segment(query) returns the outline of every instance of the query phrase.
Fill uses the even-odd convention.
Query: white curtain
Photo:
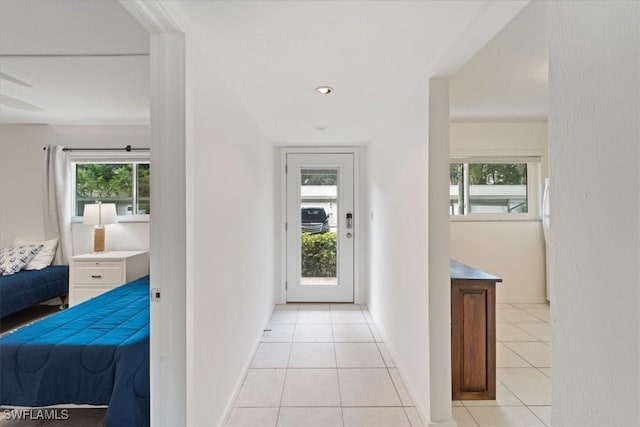
[[[63,150],[64,146],[53,146],[47,145],[45,149],[45,169],[43,195],[44,230],[46,239],[60,238],[54,264],[68,264],[69,259],[72,255],[71,216],[70,164],[68,154]]]

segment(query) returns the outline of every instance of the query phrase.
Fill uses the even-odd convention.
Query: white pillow
[[[25,245],[33,245],[42,246],[40,252],[23,268],[26,270],[40,270],[50,265],[55,257],[57,246],[59,239],[57,238],[46,241],[28,241],[19,237],[14,240],[13,244],[14,246]]]
[[[35,257],[42,247],[38,245],[21,245],[19,246],[10,246],[0,250],[0,270],[3,275],[11,275],[16,273],[23,269],[31,259]]]

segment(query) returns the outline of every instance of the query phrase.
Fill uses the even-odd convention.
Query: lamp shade
[[[88,204],[84,206],[83,221],[83,225],[96,225],[101,226],[107,224],[118,223],[117,218],[116,207],[114,203],[99,203],[95,204]]]

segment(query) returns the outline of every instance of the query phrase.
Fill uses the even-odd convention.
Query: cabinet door
[[[468,280],[452,280],[452,387],[454,400],[478,399],[495,399],[495,351],[496,347],[495,336],[495,282]]]

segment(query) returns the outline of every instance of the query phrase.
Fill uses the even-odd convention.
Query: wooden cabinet
[[[451,300],[452,340],[452,400],[494,400],[496,396],[496,347],[495,324],[495,283],[503,281],[497,277],[457,262],[451,260]]]
[[[72,306],[99,295],[118,286],[146,275],[149,271],[149,259],[148,252],[142,251],[109,251],[111,252],[84,254],[72,257],[70,261],[69,294],[69,305]]]

